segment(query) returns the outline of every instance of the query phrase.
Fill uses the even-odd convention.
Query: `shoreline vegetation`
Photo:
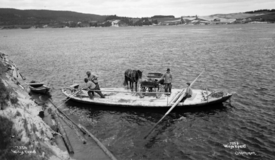
[[[139,26],[157,26],[180,25],[209,25],[232,24],[262,23],[275,23],[275,9],[265,9],[245,12],[243,13],[217,14],[206,16],[199,16],[197,15],[176,17],[172,15],[157,15],[150,17],[135,18],[129,17],[123,17],[115,15],[107,15],[85,14],[76,12],[66,11],[38,10],[20,10],[16,9],[0,8],[0,29],[20,29],[43,28],[68,28],[91,27],[116,27]]]
[[[72,127],[76,122],[69,118],[65,119],[66,114],[64,113],[50,100],[51,103],[40,103],[34,99],[31,98],[25,86],[25,78],[19,71],[15,64],[10,60],[6,54],[0,52],[0,134],[0,159],[3,160],[15,159],[26,160],[53,160],[57,159],[62,160],[85,159],[89,159],[93,157],[96,159],[104,159],[117,160],[108,149],[83,126],[78,123],[78,126],[85,130],[85,134],[80,134],[80,128],[78,131],[76,127]],[[63,113],[62,117],[59,112]]]
[[[69,154],[65,151],[61,150],[58,146],[54,141],[54,135],[58,132],[54,132],[53,127],[48,125],[42,118],[38,116],[41,110],[42,110],[42,106],[37,105],[30,97],[22,85],[20,84],[18,74],[15,74],[16,67],[14,63],[8,59],[6,54],[0,53],[0,120],[1,124],[0,129],[0,160],[17,159],[24,160],[55,159],[59,159],[66,160],[70,159]]]

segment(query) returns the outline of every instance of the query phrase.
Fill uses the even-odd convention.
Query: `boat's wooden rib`
[[[75,96],[71,89],[65,88],[61,90],[66,96],[72,100],[83,103],[89,104],[102,105],[122,107],[153,107],[151,108],[160,107],[170,107],[172,104],[168,104],[174,96],[180,92],[180,89],[173,89],[170,96],[166,96],[165,94],[157,93],[142,93],[137,94],[133,92],[134,93],[129,93],[127,89],[121,88],[101,88],[102,93],[106,95],[105,98],[100,98],[95,92],[95,96],[93,100],[88,97],[87,91],[82,91],[82,94],[77,94],[79,95]],[[217,103],[221,103],[226,101],[231,98],[232,94],[224,93],[218,97],[212,97],[212,92],[197,89],[193,89],[193,95],[189,98],[184,101],[179,103],[177,107],[195,107],[204,106]],[[156,94],[161,94],[157,97]]]

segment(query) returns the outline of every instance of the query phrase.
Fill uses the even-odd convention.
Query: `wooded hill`
[[[40,10],[22,10],[6,8],[0,8],[0,28],[27,28],[34,27],[38,28],[43,27],[55,27],[59,28],[66,27],[84,27],[99,26],[106,27],[111,26],[112,21],[119,20],[120,25],[125,26],[130,26],[155,25],[180,24],[184,22],[182,18],[186,16],[176,18],[172,15],[157,15],[150,17],[144,18],[140,18],[122,17],[114,15],[105,15],[87,14],[69,11]],[[215,21],[226,22],[230,20],[229,24],[230,23],[247,23],[255,21],[258,22],[264,22],[275,23],[275,9],[267,10],[269,9],[264,9],[260,10],[250,11],[242,13],[221,14],[209,15],[211,16],[198,17],[204,20],[204,23],[208,22],[210,25],[214,20],[216,25],[219,23]]]
[[[85,22],[87,23],[95,21],[99,22],[103,22],[106,18],[108,16],[104,16],[93,14],[86,14],[69,11],[64,11],[42,10],[20,10],[16,9],[0,8],[0,25],[4,26],[5,25],[33,25],[37,26],[42,25],[64,25],[70,23]]]

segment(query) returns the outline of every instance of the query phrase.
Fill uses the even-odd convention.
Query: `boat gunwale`
[[[74,101],[86,104],[90,104],[99,105],[118,107],[127,108],[168,108],[172,106],[168,105],[145,105],[130,103],[117,103],[98,101],[89,101],[82,99],[84,98],[77,97],[69,94],[64,90],[69,88],[67,88],[62,88],[62,93],[68,98],[69,98]],[[209,105],[222,103],[228,100],[232,97],[233,94],[231,93],[226,93],[228,94],[224,96],[210,101],[204,101],[200,103],[192,104],[186,104],[180,103],[179,102],[178,107],[182,108],[197,107],[209,106]]]

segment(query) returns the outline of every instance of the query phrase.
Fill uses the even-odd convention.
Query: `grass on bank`
[[[23,143],[18,139],[14,136],[16,131],[13,128],[13,122],[8,119],[4,117],[0,116],[0,124],[1,122],[0,129],[0,159],[3,160],[39,160],[43,158],[37,155],[39,154],[27,153],[25,152],[29,150],[28,148],[27,150],[27,145]],[[16,152],[18,153],[13,153]]]
[[[43,159],[36,154],[32,154],[24,153],[24,150],[27,151],[26,149],[20,149],[19,145],[20,146],[24,148],[23,146],[27,145],[20,141],[21,139],[16,137],[17,133],[16,132],[14,128],[13,130],[13,125],[14,125],[12,121],[5,117],[0,116],[0,160],[36,160]],[[7,79],[7,77],[5,77],[5,73],[8,71],[8,67],[6,66],[0,61],[0,112],[6,108],[7,108],[9,103],[7,102],[11,102],[12,105],[17,104],[18,100],[16,96],[13,92],[11,88],[6,87],[3,81],[3,79]],[[13,153],[17,151],[19,152],[17,153]]]
[[[0,61],[0,109],[2,110],[6,107],[8,103],[6,102],[10,101],[12,104],[16,104],[18,101],[17,97],[13,94],[11,89],[6,87],[2,79],[6,78],[4,76],[7,71],[8,71],[8,67],[5,65]]]

